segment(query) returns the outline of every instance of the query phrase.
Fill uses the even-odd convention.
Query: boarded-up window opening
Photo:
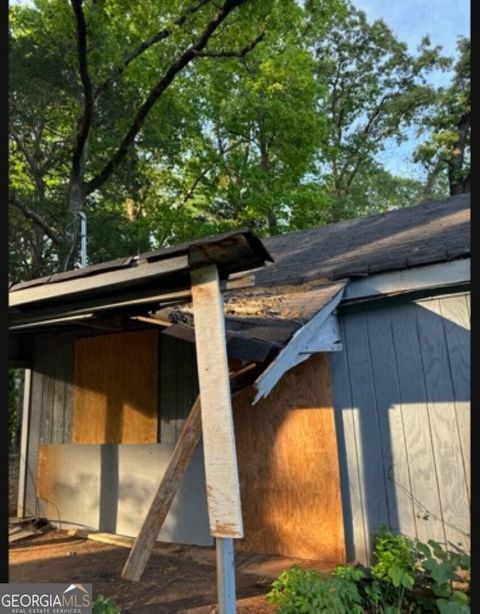
[[[72,442],[93,444],[104,443],[157,443],[158,426],[158,330],[147,330],[135,331],[80,338],[75,341],[75,369],[74,410],[72,434]]]

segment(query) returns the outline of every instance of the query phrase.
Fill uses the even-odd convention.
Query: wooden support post
[[[147,563],[154,546],[177,492],[182,478],[194,453],[201,436],[201,408],[200,397],[198,397],[193,406],[183,428],[163,478],[153,500],[148,513],[127,560],[122,572],[122,577],[132,581],[139,581]]]
[[[232,538],[243,538],[243,527],[240,498],[240,492],[229,381],[225,334],[225,326],[222,295],[220,289],[218,271],[216,265],[210,265],[191,271],[193,310],[200,395],[202,402],[202,425],[208,509],[211,534],[217,538],[217,579],[219,614],[231,614],[235,612],[235,581]]]

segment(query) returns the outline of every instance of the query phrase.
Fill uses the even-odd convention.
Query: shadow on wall
[[[333,381],[340,460],[347,550],[348,559],[369,563],[372,537],[382,526],[424,541],[434,539],[452,548],[469,549],[470,517],[470,363],[470,314],[469,297],[463,294],[387,307],[347,312],[342,315],[342,335],[344,350],[331,355]]]

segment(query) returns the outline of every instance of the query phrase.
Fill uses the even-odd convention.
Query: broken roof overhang
[[[247,230],[240,230],[151,252],[137,257],[118,260],[22,283],[11,285],[9,295],[9,330],[24,330],[30,326],[47,325],[66,318],[72,320],[75,316],[121,309],[128,309],[141,304],[145,310],[154,306],[174,304],[187,300],[190,296],[190,269],[213,264],[217,265],[221,279],[225,280],[229,275],[242,273],[263,266],[272,259],[260,240]]]
[[[327,320],[322,331],[318,314],[321,312],[328,316],[336,305],[335,299],[340,296],[348,280],[332,282],[321,282],[300,285],[269,288],[247,288],[237,291],[226,292],[224,301],[227,350],[230,357],[246,361],[266,363],[271,360],[276,361],[294,341],[295,357],[300,349],[296,340],[297,336],[306,342],[312,341],[311,346],[302,346],[302,358],[296,362],[304,361],[313,351],[333,351],[340,348],[338,336],[333,337],[331,320]],[[167,327],[162,333],[193,343],[195,342],[192,307],[188,303],[156,313],[159,323],[167,321]],[[324,307],[329,311],[323,313]],[[308,353],[308,347],[313,348]]]

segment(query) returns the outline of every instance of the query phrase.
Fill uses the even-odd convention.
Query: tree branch
[[[79,63],[79,69],[83,90],[83,113],[78,125],[76,139],[72,162],[72,170],[75,172],[80,166],[91,124],[93,113],[93,91],[88,71],[87,50],[87,34],[85,18],[82,5],[84,0],[71,0],[71,4],[75,15],[77,36],[77,47]]]
[[[63,245],[64,242],[61,236],[54,231],[53,229],[43,217],[35,211],[26,205],[18,201],[14,196],[10,195],[9,199],[9,203],[14,206],[21,210],[25,217],[26,217],[38,225],[44,232],[55,244],[59,245]]]
[[[186,193],[183,197],[181,203],[183,205],[192,197],[197,187],[203,178],[214,168],[215,164],[211,164],[203,169],[196,177],[189,188]],[[246,142],[244,140],[240,140],[235,142],[229,146],[221,150],[222,156],[232,151]]]
[[[126,56],[121,64],[115,68],[112,72],[96,89],[95,94],[95,99],[110,84],[122,74],[130,64],[133,61],[139,56],[154,45],[170,36],[174,30],[174,26],[180,27],[186,22],[189,17],[211,0],[201,0],[199,3],[189,8],[178,18],[173,22],[173,26],[161,30],[141,43]]]
[[[85,184],[87,195],[103,185],[124,159],[143,125],[145,119],[156,102],[175,78],[205,47],[211,36],[232,11],[246,2],[248,0],[226,0],[222,6],[206,26],[195,44],[189,47],[177,60],[172,63],[152,90],[145,101],[140,107],[129,130],[112,157],[100,172],[92,180]]]
[[[265,37],[265,32],[263,32],[253,40],[253,41],[243,48],[239,50],[216,50],[197,52],[197,57],[224,58],[233,57],[238,58],[242,58],[256,47],[258,43],[262,41]]]

